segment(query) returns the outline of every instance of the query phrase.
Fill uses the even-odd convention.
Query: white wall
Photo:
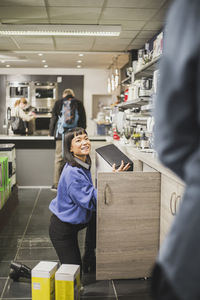
[[[0,73],[2,75],[7,75],[18,74],[20,75],[27,74],[54,75],[84,75],[84,98],[83,100],[87,116],[87,131],[90,136],[95,135],[95,125],[92,119],[92,94],[107,94],[107,85],[108,71],[103,69],[60,69],[50,68],[46,69],[42,68],[36,68],[32,69],[28,68],[1,68]]]

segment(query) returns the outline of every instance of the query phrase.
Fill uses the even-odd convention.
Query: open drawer
[[[155,260],[158,251],[159,241],[159,225],[160,203],[160,172],[139,172],[122,172],[118,173],[108,172],[99,172],[97,181],[98,189],[97,224],[97,250],[96,254],[97,258],[96,275],[97,280],[149,277],[151,271],[152,265]]]

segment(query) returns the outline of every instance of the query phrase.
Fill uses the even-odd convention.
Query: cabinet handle
[[[180,200],[181,200],[181,196],[179,194],[176,198],[175,203],[175,210],[177,213],[177,205]]]
[[[110,188],[108,184],[106,184],[104,190],[104,203],[105,205],[109,205],[110,203],[110,201],[108,193],[110,194]]]
[[[170,202],[170,209],[171,213],[173,216],[176,215],[176,201],[177,197],[175,192],[174,191],[171,195]]]

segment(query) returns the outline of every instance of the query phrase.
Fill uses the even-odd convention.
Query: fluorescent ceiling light
[[[26,25],[20,25],[9,24],[5,25],[0,25],[0,36],[16,36],[20,35],[24,36],[28,35],[29,36],[33,35],[34,36],[53,36],[51,35],[58,36],[110,36],[119,36],[121,31],[121,26],[115,25],[108,25],[110,26],[104,25],[64,25],[44,24],[30,25],[24,24]]]

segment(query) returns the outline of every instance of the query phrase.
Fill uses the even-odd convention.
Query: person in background
[[[159,158],[163,164],[169,168],[185,182],[185,190],[179,207],[179,211],[173,221],[172,226],[166,238],[161,247],[153,272],[152,283],[153,297],[157,300],[200,300],[200,264],[200,34],[200,0],[175,0],[168,14],[165,33],[164,48],[164,52],[161,59],[159,88],[155,106],[155,145]]]
[[[23,132],[29,134],[29,122],[34,121],[35,117],[35,113],[31,111],[29,112],[25,112],[24,110],[25,108],[28,104],[27,100],[24,98],[20,98],[20,99],[15,101],[14,108],[12,108],[11,112],[11,116],[17,116],[21,118],[24,122],[25,132]]]
[[[79,117],[77,125],[78,126],[83,128],[86,129],[86,115],[83,103],[75,98],[75,95],[73,90],[68,88],[63,91],[63,95],[62,96],[63,98],[56,101],[52,111],[52,116],[50,121],[49,132],[50,136],[54,136],[56,141],[55,159],[54,164],[54,179],[53,184],[51,189],[56,191],[61,171],[63,165],[62,148],[62,136],[58,131],[58,122],[60,115],[61,117],[63,102],[66,100],[75,100],[77,105],[78,111],[78,115]],[[65,132],[67,132],[67,129],[65,129]]]
[[[53,214],[50,221],[49,232],[50,238],[59,258],[61,264],[75,264],[80,265],[82,273],[82,263],[80,251],[78,243],[78,232],[84,228],[86,228],[91,219],[93,211],[96,211],[97,191],[93,185],[90,171],[91,163],[90,155],[91,144],[85,129],[77,127],[65,133],[64,140],[64,159],[66,163],[61,174],[58,186],[57,194],[56,198],[51,201],[49,208]],[[115,166],[112,167],[114,172],[126,171],[129,167],[128,163],[125,167],[123,163],[116,171]]]
[[[31,106],[24,97],[20,99],[21,103],[23,101],[24,103],[23,108],[24,112],[28,114],[28,115],[32,115],[35,117],[32,119],[28,122],[27,121],[28,129],[28,134],[31,135],[35,132],[35,118],[36,116],[35,111],[36,111],[35,107]]]

